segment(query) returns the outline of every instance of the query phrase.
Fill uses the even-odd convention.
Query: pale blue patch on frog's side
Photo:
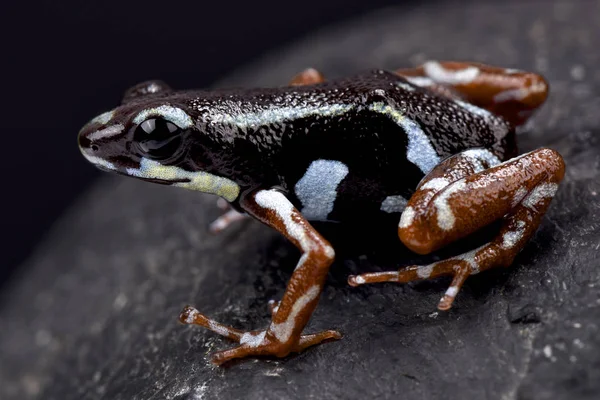
[[[239,185],[229,179],[200,171],[193,172],[184,170],[175,166],[166,166],[152,160],[143,157],[140,163],[140,168],[127,168],[126,171],[128,175],[141,178],[154,179],[158,179],[168,181],[181,180],[186,179],[190,182],[174,182],[173,186],[200,191],[206,193],[215,194],[222,197],[231,202],[238,197],[240,190]]]
[[[109,138],[117,135],[123,132],[124,128],[123,124],[116,124],[105,128],[92,133],[87,138],[92,141]]]
[[[339,185],[349,172],[348,168],[344,163],[334,160],[316,160],[311,163],[303,177],[295,184],[295,193],[303,207],[301,211],[304,216],[308,219],[317,220],[327,220],[329,213],[333,210],[335,201],[337,197],[337,189]]]
[[[157,107],[146,109],[140,112],[133,120],[134,124],[139,125],[147,119],[151,117],[160,117],[178,126],[179,128],[184,129],[191,128],[194,124],[192,119],[186,112],[179,108],[168,105],[162,105]]]
[[[381,205],[380,210],[389,213],[398,213],[403,211],[408,203],[407,199],[400,195],[396,195],[394,196],[389,196],[385,198]]]
[[[414,164],[425,174],[429,173],[441,160],[432,145],[427,136],[417,123],[406,117],[399,111],[390,106],[380,102],[376,102],[370,106],[370,109],[376,112],[390,116],[393,120],[405,130],[408,138],[407,152],[406,156],[408,160]]]
[[[114,116],[114,109],[110,111],[106,112],[99,115],[94,118],[90,121],[90,124],[95,123],[97,123],[101,125],[105,125],[109,122],[111,121]]]

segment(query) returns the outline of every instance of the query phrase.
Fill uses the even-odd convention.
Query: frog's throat
[[[231,202],[237,198],[240,192],[240,187],[236,183],[229,179],[221,177],[202,171],[193,172],[187,171],[175,166],[165,166],[155,161],[146,158],[142,158],[139,168],[126,168],[127,175],[149,180],[172,182],[172,186],[176,186],[211,194],[215,194],[222,197]]]

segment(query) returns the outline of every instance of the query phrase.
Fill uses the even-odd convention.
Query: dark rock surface
[[[316,66],[332,77],[371,67],[394,68],[433,59],[468,59],[543,72],[551,83],[552,95],[530,131],[519,136],[523,152],[543,145],[559,150],[567,160],[567,176],[535,238],[520,255],[512,268],[485,273],[469,279],[450,313],[437,313],[435,307],[448,279],[405,285],[392,284],[354,288],[346,286],[347,274],[370,270],[391,270],[411,259],[395,237],[393,226],[364,232],[358,227],[322,226],[324,234],[336,245],[338,257],[309,330],[336,328],[346,334],[342,341],[325,344],[284,360],[246,360],[222,369],[210,366],[207,355],[231,344],[204,330],[181,326],[175,320],[183,304],[190,303],[223,322],[246,328],[262,328],[268,323],[267,299],[280,298],[299,252],[277,234],[255,222],[245,222],[216,237],[208,235],[206,225],[219,214],[212,197],[116,177],[108,178],[96,186],[65,216],[25,266],[23,274],[3,300],[0,311],[0,399],[97,399],[366,398],[571,399],[600,398],[600,63],[600,1],[531,1],[510,0],[501,2],[435,2],[425,6],[385,10],[315,34],[283,52],[267,57],[223,84],[243,85],[280,84],[305,66]]]

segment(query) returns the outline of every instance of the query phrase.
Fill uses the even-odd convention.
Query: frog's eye
[[[142,153],[152,159],[165,159],[175,155],[180,147],[182,140],[181,136],[182,131],[178,126],[171,122],[160,118],[151,118],[146,120],[137,126],[134,133],[134,139]]]

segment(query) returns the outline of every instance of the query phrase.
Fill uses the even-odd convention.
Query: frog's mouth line
[[[178,183],[189,183],[191,179],[183,178],[170,180],[157,178],[145,177],[133,176],[125,172],[117,170],[113,170],[102,166],[103,165],[97,165],[95,166],[104,171],[111,172],[124,176],[131,177],[148,182],[155,183],[163,185],[172,185]]]

